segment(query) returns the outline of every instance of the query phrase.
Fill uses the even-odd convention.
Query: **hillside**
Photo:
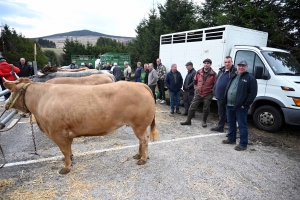
[[[114,38],[134,39],[134,37],[130,37],[118,36],[108,35],[101,33],[88,30],[77,30],[79,31],[74,31],[62,33],[55,34],[46,36],[40,37],[39,38],[45,38],[50,39],[48,38],[63,37],[72,37],[89,36],[103,37]],[[39,39],[38,38],[34,38],[37,39]]]
[[[95,32],[88,30],[77,30],[79,31],[74,31],[62,33],[55,34],[41,37],[35,38],[33,39],[38,39],[40,38],[49,40],[55,43],[57,48],[63,48],[65,40],[67,37],[76,39],[83,44],[87,44],[88,41],[94,45],[97,41],[99,37],[105,37],[109,38],[114,39],[122,43],[126,43],[134,39],[134,37],[130,37],[118,36],[109,35],[97,32]]]

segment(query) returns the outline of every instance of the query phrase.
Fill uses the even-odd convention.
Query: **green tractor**
[[[126,53],[119,53],[107,52],[107,53],[100,55],[101,64],[100,64],[102,67],[107,64],[108,61],[112,66],[115,63],[117,63],[118,67],[119,65],[123,74],[124,72],[124,62],[127,61],[130,67],[131,65],[130,55]]]

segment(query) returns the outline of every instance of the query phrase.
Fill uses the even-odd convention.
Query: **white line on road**
[[[192,139],[197,138],[207,137],[214,136],[223,135],[226,133],[216,133],[218,134],[200,135],[192,136],[188,137],[178,138],[167,140],[157,141],[149,143],[149,146],[163,143],[167,143],[179,141]],[[18,162],[11,163],[7,163],[4,167],[8,167],[21,165],[25,165],[29,164],[42,162],[55,160],[59,160],[63,158],[63,156],[56,156],[54,157],[46,158],[35,160],[22,161]],[[82,153],[75,154],[74,156],[78,156],[95,154],[105,152],[113,151],[131,148],[140,146],[139,145],[140,144],[135,145],[130,145],[121,147],[117,147],[113,148],[90,151]]]

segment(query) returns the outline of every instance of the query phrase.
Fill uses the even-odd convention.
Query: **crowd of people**
[[[224,57],[224,66],[220,68],[217,73],[211,68],[212,60],[208,58],[203,61],[203,67],[197,71],[194,68],[192,62],[187,62],[185,66],[188,72],[184,80],[181,74],[177,69],[177,64],[172,64],[169,72],[166,71],[166,67],[162,64],[160,57],[156,61],[157,67],[155,70],[152,63],[145,63],[143,68],[140,62],[137,63],[137,67],[134,78],[135,82],[141,82],[147,84],[152,91],[155,103],[159,103],[163,104],[166,102],[165,95],[165,86],[169,93],[171,114],[181,114],[180,108],[180,100],[181,88],[183,88],[183,94],[184,110],[183,115],[187,116],[186,121],[179,123],[182,125],[192,125],[192,120],[195,116],[196,110],[202,101],[203,105],[202,124],[203,129],[207,127],[207,121],[210,111],[211,100],[215,96],[217,100],[219,119],[218,124],[210,129],[212,131],[223,132],[226,121],[228,122],[228,139],[222,141],[223,144],[236,144],[237,126],[237,122],[240,134],[240,140],[239,144],[235,146],[235,150],[239,151],[246,150],[248,143],[248,138],[247,115],[249,109],[257,94],[257,84],[256,80],[251,74],[247,72],[248,65],[245,60],[238,62],[237,66],[234,66],[231,56]],[[125,65],[124,75],[126,81],[130,80],[131,68]],[[157,85],[160,97],[158,100],[155,91]]]
[[[16,80],[19,77],[28,77],[33,75],[34,73],[33,67],[31,62],[26,62],[25,58],[20,58],[19,62],[16,67],[12,64],[8,64],[10,63],[4,57],[0,57],[0,76],[1,80],[0,83],[2,90],[2,91],[6,89],[3,84],[4,80],[2,79],[4,78],[7,80],[12,81]],[[10,93],[8,93],[4,95],[5,100],[6,100],[10,97]]]

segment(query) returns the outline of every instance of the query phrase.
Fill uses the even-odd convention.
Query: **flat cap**
[[[208,58],[204,60],[203,63],[207,62],[211,64],[212,64],[212,63],[211,59]]]
[[[192,62],[188,62],[184,65],[187,66],[191,66],[189,65],[193,66],[193,63]]]
[[[248,66],[247,62],[245,61],[247,60],[243,60],[241,61],[236,65],[244,65]]]

